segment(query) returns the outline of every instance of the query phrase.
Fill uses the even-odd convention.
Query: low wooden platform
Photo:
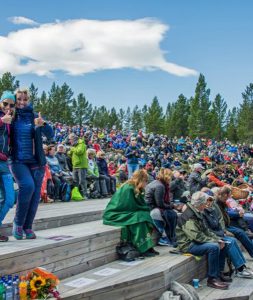
[[[165,247],[156,247],[161,254],[156,257],[138,261],[136,265],[122,263],[116,259],[115,248],[120,239],[120,228],[102,225],[101,215],[109,199],[99,199],[87,201],[64,203],[41,204],[36,218],[34,228],[38,237],[36,240],[27,240],[17,241],[10,237],[9,243],[0,243],[0,275],[21,274],[36,267],[43,267],[59,276],[62,280],[60,286],[60,290],[63,299],[110,300],[132,299],[141,300],[157,300],[169,286],[171,280],[187,283],[191,282],[193,278],[204,278],[206,273],[206,259],[204,258],[199,262],[192,257],[168,253],[173,248]],[[198,290],[200,299],[210,300],[233,299],[253,299],[253,279],[241,279],[237,278],[231,285],[229,290],[225,291],[211,289],[205,286],[205,281],[201,282],[204,286]],[[10,234],[14,212],[14,208],[5,219],[4,231]]]
[[[40,204],[35,220],[33,228],[36,230],[41,230],[76,224],[98,220],[102,218],[103,211],[109,200],[110,199],[98,199],[94,200],[89,200],[78,202],[60,202],[48,204]],[[10,210],[4,221],[3,227],[1,229],[1,233],[9,236],[11,235],[13,218],[14,220],[15,207]]]
[[[200,284],[201,286],[199,290],[198,289],[198,294],[201,300],[252,300],[253,298],[253,279],[237,278],[239,277],[233,276],[233,281],[230,285],[229,289],[227,290],[218,290],[211,288],[207,287],[206,282],[206,280],[203,280]],[[246,258],[247,258],[247,266],[251,268],[252,270],[253,266],[253,260],[248,255],[244,253]]]
[[[0,252],[0,275],[13,274],[22,274],[27,271],[39,266],[43,267],[59,276],[61,279],[90,269],[112,261],[116,258],[115,248],[120,238],[120,229],[115,227],[107,226],[103,225],[101,220],[90,222],[49,229],[40,231],[36,231],[37,236],[37,240],[24,240],[18,241],[11,237],[9,242],[5,243],[1,243]]]
[[[147,258],[137,261],[137,265],[130,263],[124,263],[118,260],[100,267],[66,279],[61,282],[60,287],[60,291],[62,299],[72,299],[99,300],[106,299],[110,300],[133,299],[141,299],[150,300],[158,299],[167,288],[172,280],[177,280],[181,282],[189,282],[194,276],[202,279],[206,272],[206,263],[205,258],[198,263],[194,257],[189,257],[181,255],[169,254],[170,247],[158,247],[156,248],[161,254],[153,258]],[[79,285],[79,287],[72,287],[73,284]]]

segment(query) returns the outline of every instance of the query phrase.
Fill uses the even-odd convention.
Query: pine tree
[[[36,107],[36,111],[38,112],[42,112],[40,113],[49,120],[52,121],[52,119],[50,117],[51,110],[50,108],[48,99],[45,91],[43,91],[40,98],[38,99],[38,103]]]
[[[143,120],[142,113],[141,109],[139,109],[138,105],[136,105],[133,110],[131,116],[131,130],[138,131],[138,130],[143,128]]]
[[[120,108],[118,116],[119,116],[119,128],[121,131],[124,127],[124,123],[125,115],[126,114],[124,110],[121,108]]]
[[[189,126],[189,135],[194,138],[198,136],[201,137],[208,137],[212,129],[210,125],[211,119],[210,107],[211,103],[209,100],[210,93],[210,89],[206,89],[206,84],[204,75],[200,74],[196,87],[195,91],[195,95],[190,101],[190,105]]]
[[[238,141],[238,133],[237,129],[238,123],[238,111],[236,107],[232,108],[234,109],[228,111],[227,119],[226,130],[226,137],[231,141],[235,143],[239,142]]]
[[[108,127],[110,128],[114,128],[119,129],[120,125],[120,122],[119,117],[115,109],[116,108],[112,108],[110,111],[108,121]]]
[[[159,133],[163,133],[164,127],[164,121],[163,110],[158,101],[157,97],[154,97],[150,107],[149,107],[144,119],[145,125],[147,132]]]
[[[131,111],[130,107],[128,107],[125,114],[124,125],[125,130],[128,132],[130,131],[131,125]]]
[[[85,123],[85,124],[89,123],[92,111],[92,106],[86,99],[83,93],[79,93],[76,100],[75,98],[73,101],[72,116],[74,123],[75,124],[77,124],[81,126]]]
[[[37,110],[37,106],[39,105],[39,100],[40,102],[38,95],[38,88],[35,87],[33,83],[32,83],[29,88],[30,100],[30,101],[32,104],[35,110]]]
[[[212,130],[210,133],[210,137],[220,140],[224,137],[224,128],[226,120],[227,109],[227,105],[226,101],[222,98],[220,94],[217,94],[213,103],[212,102],[211,115],[211,126]]]
[[[13,77],[10,72],[5,72],[0,79],[0,95],[2,95],[3,91],[8,90],[14,92],[19,86],[19,81],[16,80],[14,75]]]
[[[164,126],[164,133],[170,137],[176,136],[175,135],[176,133],[175,128],[173,122],[174,119],[173,119],[175,107],[175,104],[173,103],[168,103],[165,115]]]
[[[97,127],[98,128],[109,128],[108,123],[109,125],[109,117],[110,119],[109,113],[105,106],[100,106],[102,107],[95,107],[92,114],[92,119],[91,119],[93,126]]]
[[[186,97],[182,94],[180,94],[176,102],[174,103],[173,108],[173,113],[171,121],[171,127],[173,127],[174,131],[174,135],[178,136],[187,136],[188,134],[188,129],[189,107],[189,103]]]
[[[240,141],[245,142],[253,142],[253,83],[250,84],[250,85],[246,87],[246,89],[244,93],[242,93],[243,101],[243,102],[240,106],[238,116],[238,136]]]

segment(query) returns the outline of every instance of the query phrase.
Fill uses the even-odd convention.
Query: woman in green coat
[[[148,256],[153,256],[159,253],[153,249],[155,243],[156,231],[151,217],[150,216],[150,211],[144,200],[144,189],[148,180],[148,176],[145,170],[142,169],[137,171],[133,174],[132,178],[127,181],[112,197],[105,210],[103,217],[103,223],[107,225],[117,226],[121,227],[121,240],[125,242],[130,242],[142,254]]]

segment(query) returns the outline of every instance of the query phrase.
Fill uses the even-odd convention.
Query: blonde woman
[[[124,184],[121,187],[113,196],[107,206],[103,216],[103,222],[107,225],[118,226],[122,228],[121,235],[122,241],[131,243],[143,256],[153,256],[159,253],[154,250],[153,248],[155,244],[154,241],[155,230],[152,219],[151,220],[149,209],[144,200],[144,190],[148,180],[148,176],[146,171],[142,169],[134,172],[133,176]]]
[[[174,206],[170,198],[170,182],[173,174],[171,170],[166,168],[161,168],[158,174],[156,179],[147,185],[145,191],[145,199],[151,211],[151,216],[158,230],[161,234],[161,238],[158,242],[159,245],[164,245],[171,246],[175,245],[176,241],[175,231],[177,223],[177,213],[173,210]]]
[[[24,233],[27,239],[35,239],[36,235],[32,229],[33,222],[37,211],[40,199],[40,192],[45,170],[46,161],[42,146],[42,135],[49,139],[53,138],[54,134],[53,129],[45,122],[40,113],[35,114],[30,102],[28,89],[19,89],[15,91],[16,97],[16,110],[12,124],[11,147],[11,171],[19,188],[17,203],[12,232],[14,237],[19,240],[23,239],[23,235]]]

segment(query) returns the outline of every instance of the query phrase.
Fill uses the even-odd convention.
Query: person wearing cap
[[[189,253],[193,255],[202,256],[207,254],[208,260],[208,272],[207,286],[218,289],[228,289],[228,283],[220,281],[220,264],[223,265],[225,258],[224,252],[225,243],[216,235],[208,229],[204,222],[202,212],[207,206],[208,195],[200,191],[192,194],[191,203],[186,203],[186,208],[182,214],[178,218],[176,232],[178,247],[183,253]]]
[[[182,169],[178,170],[173,171],[173,175],[172,179],[170,183],[170,192],[172,193],[173,197],[173,201],[178,200],[180,201],[178,202],[186,203],[187,201],[187,199],[186,194],[188,193],[189,195],[189,192],[188,192],[186,193],[187,189],[185,179],[186,172]]]
[[[53,130],[50,125],[45,122],[40,113],[36,114],[33,110],[32,106],[29,101],[29,91],[26,89],[19,89],[15,91],[16,99],[16,108],[11,130],[11,161],[10,168],[12,173],[19,188],[17,199],[17,203],[13,225],[12,235],[19,240],[23,239],[23,235],[24,233],[27,239],[35,239],[36,235],[32,229],[33,222],[37,211],[40,199],[40,193],[45,171],[46,160],[43,149],[42,136],[44,136],[48,139],[52,139],[54,135]]]
[[[59,144],[58,146],[57,144],[57,151],[55,155],[59,162],[60,166],[62,170],[62,171],[66,172],[70,172],[68,164],[68,156],[66,154],[66,150],[64,145],[63,144]]]
[[[230,233],[234,235],[242,244],[252,258],[253,258],[253,245],[251,240],[248,236],[246,232],[242,229],[238,227],[232,226],[231,223],[229,215],[228,216],[226,201],[230,198],[231,194],[231,189],[227,186],[223,186],[218,192],[216,197],[217,211],[219,215],[220,224],[221,224],[223,230],[228,234]]]
[[[193,166],[193,171],[190,175],[187,183],[189,187],[190,193],[191,195],[196,192],[201,190],[201,188],[205,187],[207,184],[208,178],[201,179],[201,173],[204,168],[200,163],[195,163]]]
[[[133,173],[137,170],[139,170],[139,163],[140,151],[138,146],[137,145],[137,141],[135,137],[131,137],[131,142],[129,146],[129,147],[126,148],[125,155],[127,159],[128,175],[129,180],[131,178]]]
[[[205,192],[208,196],[207,205],[203,212],[204,221],[208,228],[215,234],[225,241],[225,246],[226,254],[230,259],[236,270],[236,276],[242,278],[253,278],[253,273],[250,269],[246,267],[246,260],[235,238],[230,236],[227,236],[224,229],[222,229],[219,218],[218,208],[214,201],[214,193],[210,190],[206,190]],[[232,278],[225,277],[223,272],[225,265],[220,265],[220,272],[221,270],[220,278],[225,281],[232,282]]]
[[[10,125],[12,121],[14,111],[15,103],[15,95],[10,91],[4,91],[1,97],[0,102],[0,150],[0,167],[1,187],[3,191],[3,195],[4,195],[3,199],[0,199],[0,227],[3,221],[9,210],[9,209],[13,207],[15,199],[15,196],[13,184],[13,179],[8,167],[8,163],[7,163],[9,151]],[[0,242],[8,242],[8,237],[0,234]]]

